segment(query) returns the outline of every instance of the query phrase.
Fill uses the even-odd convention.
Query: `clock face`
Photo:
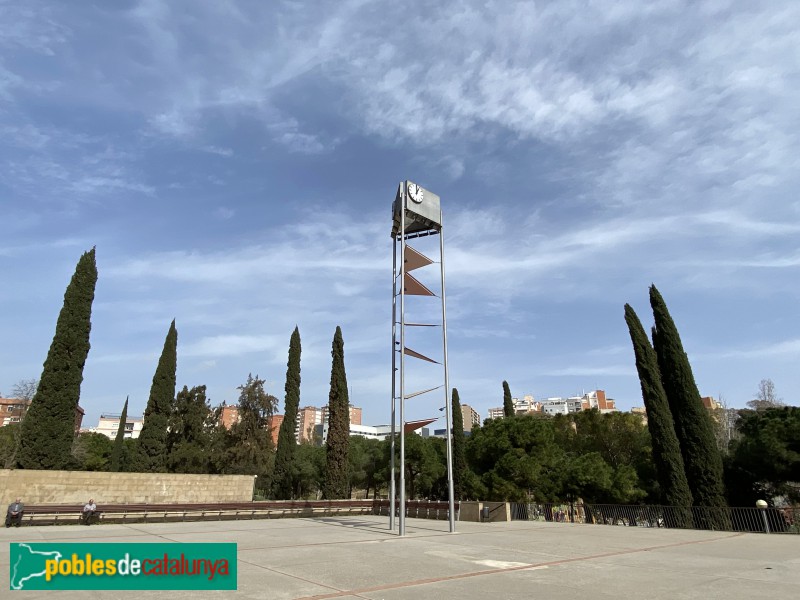
[[[423,189],[419,185],[409,182],[407,187],[409,196],[413,202],[417,203],[421,203],[423,200]]]

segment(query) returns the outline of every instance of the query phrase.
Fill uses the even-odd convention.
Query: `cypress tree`
[[[124,438],[125,426],[127,418],[128,402],[128,396],[126,398],[120,418],[120,421],[117,433],[115,438],[110,461],[110,472],[120,472],[121,463],[121,458],[123,453],[124,443]]]
[[[634,350],[636,366],[639,377],[647,418],[647,424],[652,442],[652,453],[664,502],[669,506],[678,507],[674,515],[669,515],[667,525],[688,528],[692,528],[692,516],[689,508],[692,504],[692,496],[686,477],[680,447],[666,395],[661,380],[656,354],[638,317],[630,305],[624,304],[625,316]]]
[[[502,382],[504,397],[503,403],[504,413],[504,417],[513,417],[515,413],[513,402],[509,386],[506,380]]]
[[[135,472],[166,472],[166,442],[168,425],[175,397],[177,357],[177,334],[174,318],[166,337],[163,349],[153,378],[148,401],[144,414],[143,426],[137,441],[137,450],[134,462]]]
[[[677,436],[680,443],[687,479],[695,506],[716,508],[726,506],[724,491],[722,459],[716,444],[710,415],[702,403],[688,358],[683,348],[678,331],[662,297],[653,284],[650,288],[650,302],[654,314],[653,343],[657,356],[663,385],[670,408]],[[722,513],[712,512],[698,526],[723,529],[727,527],[729,523]]]
[[[348,497],[348,461],[349,439],[349,401],[344,361],[343,339],[341,329],[337,326],[332,345],[332,366],[328,410],[328,431],[326,445],[326,470],[322,496],[326,499],[342,499]]]
[[[464,495],[464,490],[467,474],[467,465],[465,449],[465,440],[463,422],[463,418],[458,390],[453,387],[452,394],[452,448],[453,476],[454,496],[455,500],[462,500]]]
[[[300,397],[300,367],[301,345],[299,330],[296,326],[290,340],[285,387],[285,411],[284,418],[279,431],[273,479],[274,485],[274,496],[278,499],[291,499],[294,488],[293,480],[294,460],[296,441],[295,433]]]
[[[80,256],[75,272],[65,292],[63,305],[58,318],[55,333],[43,369],[39,384],[26,416],[22,421],[18,461],[20,467],[28,469],[68,469],[72,458],[70,453],[75,435],[75,415],[79,400],[84,367],[90,347],[91,311],[97,278],[95,252],[94,248]]]

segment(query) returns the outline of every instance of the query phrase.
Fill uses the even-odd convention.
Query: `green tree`
[[[515,411],[513,401],[510,390],[509,385],[506,380],[502,382],[503,392],[503,400],[504,418],[512,417],[515,415]]]
[[[596,454],[610,468],[610,485],[596,485],[593,489],[594,496],[585,500],[619,503],[634,503],[643,499],[653,485],[651,480],[653,471],[648,433],[638,416],[629,413],[617,412],[602,414],[597,408],[568,415],[558,415],[552,420],[556,442],[568,456],[578,457]]]
[[[167,429],[175,398],[177,358],[177,332],[174,319],[168,331],[160,358],[153,378],[148,401],[144,414],[143,426],[137,441],[137,452],[134,464],[135,472],[166,472],[166,445]]]
[[[22,424],[18,458],[19,466],[28,469],[66,469],[70,462],[70,450],[75,437],[75,415],[79,400],[84,367],[90,347],[91,312],[97,278],[95,252],[93,248],[81,256],[73,276],[65,292],[63,305],[57,321],[55,334],[45,361],[37,390]]]
[[[137,450],[137,439],[129,438],[124,439],[120,461],[120,472],[133,472],[132,466]]]
[[[633,346],[638,375],[647,417],[647,426],[650,433],[653,457],[664,502],[670,506],[681,507],[692,507],[693,500],[684,467],[684,463],[670,408],[662,382],[657,358],[639,318],[631,306],[626,304],[624,308],[626,321]],[[674,526],[689,528],[692,526],[691,512],[686,510],[676,512]]]
[[[376,492],[378,485],[378,477],[382,464],[382,456],[383,452],[380,440],[370,439],[359,436],[354,436],[349,439],[348,463],[349,494],[352,498],[353,493],[360,490],[364,492],[364,497],[368,499],[370,491]]]
[[[532,498],[541,502],[550,502],[560,498],[562,494],[562,472],[564,464],[564,451],[554,442],[554,429],[552,420],[539,419],[529,415],[524,415],[511,419],[486,420],[483,427],[473,430],[467,441],[466,450],[468,463],[478,479],[470,486],[484,499],[492,501],[528,501]]]
[[[129,398],[127,396],[126,398],[120,418],[120,420],[113,446],[112,451],[109,470],[113,472],[119,472],[121,469],[121,460],[123,451],[125,427],[127,419],[128,402]]]
[[[186,386],[177,394],[170,420],[166,444],[167,467],[169,472],[180,473],[208,473],[211,469],[211,459],[210,455],[212,446],[210,438],[214,425],[213,414],[206,396],[206,386],[197,386],[190,389]]]
[[[800,501],[800,408],[787,406],[740,411],[740,419],[737,425],[739,435],[732,443],[726,466],[726,476],[729,483],[728,490],[732,506],[752,506],[757,499],[771,500],[779,496],[785,496],[792,504]]]
[[[292,479],[294,470],[293,463],[296,446],[295,430],[297,425],[297,415],[300,399],[300,372],[301,344],[299,330],[296,326],[290,340],[285,387],[285,413],[279,432],[273,480],[274,497],[278,499],[291,499],[295,485]]]
[[[446,492],[446,482],[445,441],[439,438],[425,438],[414,433],[406,436],[405,451],[405,459],[407,495],[408,499],[437,497],[439,499],[444,499]],[[438,493],[434,492],[438,486]]]
[[[13,468],[16,463],[17,454],[19,443],[21,423],[12,423],[0,428],[0,464],[3,468],[8,469]]]
[[[247,474],[256,475],[265,482],[258,487],[269,491],[269,481],[274,459],[274,451],[271,434],[268,428],[278,401],[276,397],[266,392],[264,388],[265,380],[249,374],[246,383],[238,388],[240,392],[238,407],[239,421],[232,426],[226,437],[226,446],[223,472],[231,474]]]
[[[606,502],[611,494],[614,482],[614,469],[597,452],[583,453],[573,453],[565,456],[564,465],[562,472],[560,498],[572,502],[582,499],[590,503],[601,502]]]
[[[80,433],[75,440],[71,452],[73,460],[73,464],[71,465],[74,469],[88,471],[105,471],[108,469],[113,445],[112,441],[102,433],[86,432],[88,433]]]
[[[324,446],[304,443],[297,446],[293,468],[293,479],[295,486],[294,497],[317,499],[321,492],[324,482],[325,460],[325,450]]]
[[[658,360],[662,381],[681,448],[687,479],[695,505],[709,507],[726,507],[724,488],[722,458],[716,444],[711,418],[702,403],[687,355],[684,350],[678,331],[661,295],[653,284],[650,289],[650,301],[654,316],[653,341]],[[714,512],[712,517],[696,524],[704,528],[727,529],[730,524],[721,512]]]
[[[452,457],[453,479],[454,494],[455,500],[460,500],[464,498],[464,489],[467,477],[468,469],[465,451],[465,439],[463,422],[463,418],[458,390],[453,387],[451,400],[452,408]]]
[[[323,489],[323,498],[328,499],[341,499],[347,497],[348,489],[347,473],[348,465],[349,431],[349,401],[344,359],[344,345],[341,328],[337,326],[332,345],[332,364],[328,410],[328,433],[326,443],[326,464],[325,483]]]

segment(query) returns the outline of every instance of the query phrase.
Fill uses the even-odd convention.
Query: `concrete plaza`
[[[0,597],[16,597],[9,587],[9,542],[234,542],[238,544],[238,592],[122,592],[118,591],[68,592],[19,592],[26,598],[185,598],[205,596],[274,599],[374,599],[399,600],[424,598],[493,599],[685,599],[786,599],[800,596],[800,536],[728,533],[537,522],[486,523],[457,523],[457,533],[449,534],[446,522],[409,519],[404,539],[389,531],[387,517],[362,516],[289,519],[85,526],[35,526],[0,530],[0,567],[4,574]]]

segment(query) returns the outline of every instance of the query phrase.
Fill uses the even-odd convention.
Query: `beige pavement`
[[[389,531],[386,517],[361,516],[300,519],[83,526],[35,526],[0,530],[0,567],[4,574],[0,597],[51,598],[190,598],[203,596],[276,599],[375,599],[397,600],[425,598],[491,599],[669,599],[686,598],[735,600],[800,598],[800,536],[725,533],[534,522],[491,523],[457,523],[457,533],[447,533],[447,522],[408,519],[405,539]],[[47,542],[237,542],[239,558],[238,592],[9,592],[9,541]]]

